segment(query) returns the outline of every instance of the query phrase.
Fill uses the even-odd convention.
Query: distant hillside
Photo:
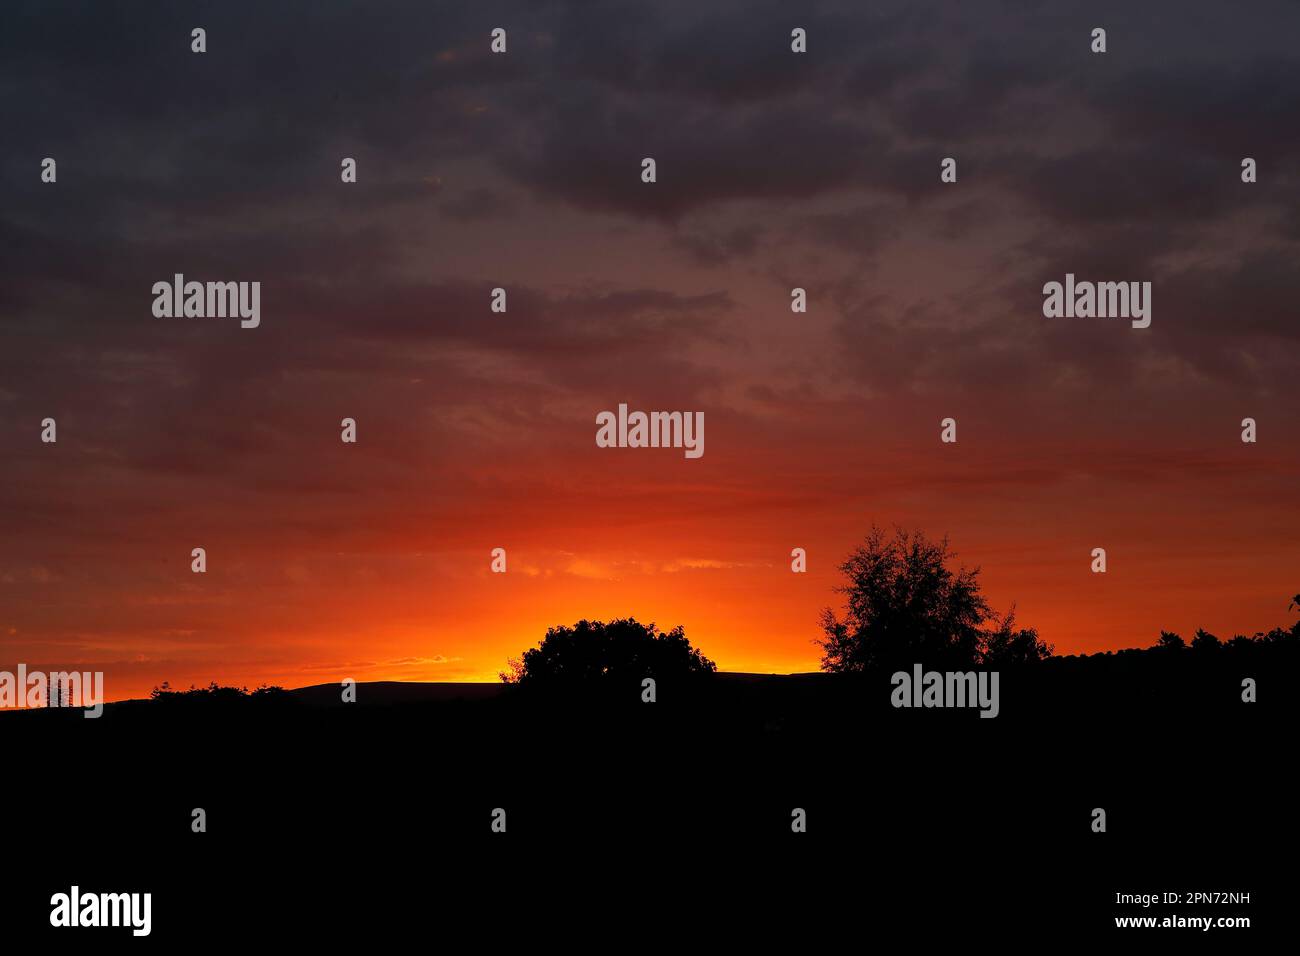
[[[498,698],[511,689],[502,682],[481,683],[380,681],[376,682],[357,682],[357,703],[373,703],[392,704],[459,701],[477,701]],[[342,688],[339,682],[300,687],[289,691],[293,696],[305,703],[317,706],[342,705]]]

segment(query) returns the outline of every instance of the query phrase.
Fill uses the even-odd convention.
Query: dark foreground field
[[[1031,672],[1003,671],[998,719],[979,719],[974,711],[892,709],[887,677],[721,675],[688,692],[663,685],[653,705],[635,695],[541,696],[488,685],[359,685],[357,704],[341,704],[337,685],[222,706],[190,702],[131,702],[110,706],[98,721],[59,711],[0,714],[6,858],[0,925],[10,941],[47,928],[51,894],[70,888],[153,893],[153,940],[246,940],[269,929],[278,941],[411,941],[428,947],[566,944],[589,938],[605,949],[760,945],[809,952],[883,946],[905,926],[914,940],[989,942],[1027,936],[1054,948],[1094,937],[1124,946],[1246,948],[1284,931],[1296,861],[1294,653],[1279,649],[1247,664],[1261,684],[1258,704],[1240,701],[1241,661],[1123,668],[1103,660],[1052,662]],[[1250,916],[1251,929],[1115,929],[1115,915]],[[1249,892],[1249,904],[1150,908],[1116,905],[1115,893]],[[147,944],[123,930],[60,930],[78,943]],[[806,810],[807,833],[790,832],[793,808]],[[191,832],[191,811],[206,810],[207,833]],[[1106,810],[1106,833],[1091,832],[1092,810]],[[491,830],[493,809],[506,810],[506,833]]]

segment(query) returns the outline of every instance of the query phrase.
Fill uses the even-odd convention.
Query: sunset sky
[[[1286,603],[1300,588],[1300,12],[1293,2],[1224,3],[436,3],[378,3],[5,3],[0,24],[0,668],[103,670],[109,699],[144,695],[158,682],[306,685],[341,680],[488,680],[554,625],[629,615],[685,632],[723,671],[814,671],[819,609],[836,604],[837,566],[874,523],[948,535],[961,563],[981,567],[986,596],[1066,654],[1153,644],[1161,629],[1247,635],[1293,620]],[[1070,272],[1085,280],[1153,282],[1151,328],[1113,319],[1043,318],[1041,286]],[[705,412],[705,453],[596,447],[596,414],[629,408]],[[195,280],[262,282],[260,328],[225,318],[154,318],[151,286],[178,273]],[[790,573],[791,548],[808,549],[808,574]],[[808,54],[790,52],[791,28],[808,29]],[[493,27],[508,30],[508,53],[488,52]],[[808,314],[790,312],[793,286],[808,289]],[[958,443],[940,444],[939,421],[957,419]],[[358,183],[340,182],[341,158],[357,158]],[[341,418],[357,419],[358,443],[340,442]],[[1108,29],[1108,53],[1089,52],[1095,26]],[[939,182],[945,156],[958,159],[958,183]],[[1107,549],[1108,573],[1090,573],[1092,548]],[[190,573],[193,547],[207,549],[208,573]],[[641,183],[641,158],[656,158],[658,183]],[[495,286],[507,288],[508,313],[488,310]],[[1241,158],[1257,159],[1259,182],[1241,182]],[[507,549],[508,573],[489,572],[494,547]],[[1241,442],[1242,418],[1258,420],[1258,443]],[[40,182],[42,158],[57,159],[57,183]],[[57,419],[58,443],[40,442],[43,418]],[[189,51],[195,26],[207,29],[207,53]]]

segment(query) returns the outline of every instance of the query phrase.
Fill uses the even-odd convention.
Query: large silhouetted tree
[[[571,627],[564,625],[550,628],[538,647],[526,651],[521,659],[511,659],[509,671],[500,675],[504,681],[527,687],[567,686],[575,687],[623,684],[638,685],[646,676],[661,682],[714,673],[716,665],[691,646],[680,625],[667,632],[658,632],[654,624],[642,624],[631,618],[602,622],[581,620]]]
[[[1012,613],[998,620],[980,592],[977,569],[948,567],[954,556],[946,539],[931,542],[924,534],[897,529],[892,535],[874,525],[864,541],[840,567],[848,581],[835,590],[847,597],[847,607],[842,618],[829,608],[822,611],[822,669],[834,672],[851,672],[921,663],[942,667],[967,667],[980,663],[996,665],[1035,661],[1051,655],[1051,648],[1039,641],[1035,630],[1016,630]]]

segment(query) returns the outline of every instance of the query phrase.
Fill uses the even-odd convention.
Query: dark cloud
[[[1210,378],[1275,381],[1294,368],[1287,310],[1294,295],[1300,176],[1295,175],[1298,62],[1285,41],[1296,8],[1268,3],[1252,18],[1212,9],[1188,19],[1180,5],[1006,4],[999,5],[814,3],[794,9],[777,1],[718,5],[611,3],[396,4],[387,16],[365,3],[275,5],[21,2],[8,5],[0,35],[0,105],[8,147],[0,159],[0,318],[4,406],[24,420],[53,403],[75,414],[79,394],[107,409],[123,382],[137,382],[160,408],[193,411],[192,438],[160,421],[157,454],[144,439],[123,454],[142,468],[199,468],[206,440],[232,460],[260,455],[281,437],[223,428],[220,416],[255,391],[287,414],[320,382],[359,396],[372,376],[417,380],[423,363],[445,384],[489,403],[491,370],[507,362],[521,394],[594,393],[620,383],[699,394],[727,371],[710,350],[761,363],[767,351],[722,279],[679,292],[675,269],[743,266],[761,282],[805,285],[837,312],[806,340],[809,357],[828,349],[856,383],[897,389],[1059,381],[1065,372],[1117,383],[1144,376],[1149,344],[1041,321],[1041,283],[1064,274],[1154,280],[1159,349]],[[262,276],[271,320],[258,333],[151,319],[142,289],[176,271],[195,277]],[[567,269],[511,280],[527,264],[456,260],[465,229],[536,235]],[[630,245],[587,269],[593,236],[610,221],[647,233],[675,256],[599,288],[590,273],[645,254]],[[914,247],[959,278],[919,284],[896,254]],[[1087,53],[1086,32],[1104,18],[1113,49],[1104,59]],[[360,182],[341,187],[337,166],[344,155],[359,159]],[[60,159],[57,188],[36,180],[44,154]],[[488,313],[487,290],[508,286],[510,312]],[[958,158],[959,184],[938,184],[939,159]],[[1260,159],[1260,183],[1240,183],[1240,156]],[[509,55],[488,52],[488,30],[509,29]],[[210,53],[189,53],[189,29],[206,26]],[[791,27],[808,29],[810,54],[789,52]],[[642,157],[658,160],[658,183],[640,182]]]
[[[499,193],[487,187],[473,187],[459,194],[443,200],[440,207],[445,215],[457,222],[478,222],[494,219],[509,218],[517,213],[516,205]]]

